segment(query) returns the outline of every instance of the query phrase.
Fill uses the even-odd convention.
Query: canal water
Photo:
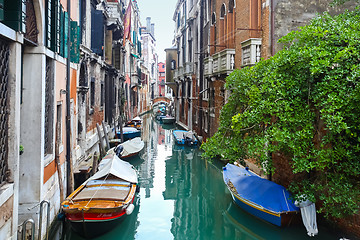
[[[137,169],[139,173],[139,181],[141,189],[136,200],[135,211],[114,229],[106,234],[94,239],[111,240],[129,240],[133,239],[150,240],[168,240],[172,239],[181,240],[232,240],[237,239],[246,240],[255,239],[283,240],[324,239],[340,239],[333,233],[319,225],[319,235],[312,238],[308,237],[304,226],[300,225],[287,228],[280,228],[262,221],[248,214],[233,204],[230,194],[222,180],[222,171],[223,163],[219,162],[209,163],[201,158],[201,153],[199,149],[175,145],[172,133],[176,126],[162,125],[148,117],[143,124],[142,137],[145,142],[145,148],[139,157],[135,158],[130,161]],[[62,238],[68,240],[81,240],[84,239],[69,229]]]

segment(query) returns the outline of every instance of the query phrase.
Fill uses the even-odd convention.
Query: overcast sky
[[[159,62],[165,62],[165,54],[164,49],[172,47],[172,41],[174,34],[174,28],[175,24],[172,19],[174,13],[177,0],[137,0],[140,11],[141,24],[146,27],[146,18],[151,16],[151,22],[155,24],[155,35],[157,48],[157,52],[159,57]]]

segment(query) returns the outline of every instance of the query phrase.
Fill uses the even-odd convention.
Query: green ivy
[[[286,47],[268,60],[264,60],[252,67],[234,71],[226,80],[226,88],[232,92],[227,103],[221,111],[220,126],[216,134],[201,145],[205,152],[203,156],[208,159],[219,157],[232,161],[251,158],[256,159],[266,172],[273,173],[275,169],[271,157],[272,153],[280,152],[288,157],[294,173],[303,173],[304,179],[293,183],[290,188],[298,198],[304,194],[320,204],[319,211],[328,216],[341,217],[358,213],[360,202],[360,46],[360,9],[333,17],[326,13],[312,20],[310,24],[288,34],[279,41]]]

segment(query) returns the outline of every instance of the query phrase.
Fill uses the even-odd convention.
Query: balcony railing
[[[235,49],[226,49],[222,51],[214,54],[212,57],[213,61],[212,66],[212,70],[213,74],[226,74],[228,75],[234,70],[235,66]]]
[[[213,61],[212,57],[208,57],[204,59],[204,74],[205,76],[209,76],[212,75],[213,71],[212,72],[213,68]]]
[[[185,63],[185,74],[192,74],[193,72],[193,68],[194,64],[192,62],[189,62]]]

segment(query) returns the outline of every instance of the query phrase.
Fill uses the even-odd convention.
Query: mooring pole
[[[66,82],[66,155],[67,177],[67,195],[71,195],[69,194],[73,192],[72,162],[71,159],[71,135],[70,126],[71,122],[70,103],[70,83],[71,85],[70,76],[70,70],[71,72],[70,66],[71,62],[70,61],[70,53],[71,53],[70,49],[71,43],[70,45],[71,36],[70,38],[71,32],[71,0],[67,0],[68,21],[67,38],[67,49]]]

